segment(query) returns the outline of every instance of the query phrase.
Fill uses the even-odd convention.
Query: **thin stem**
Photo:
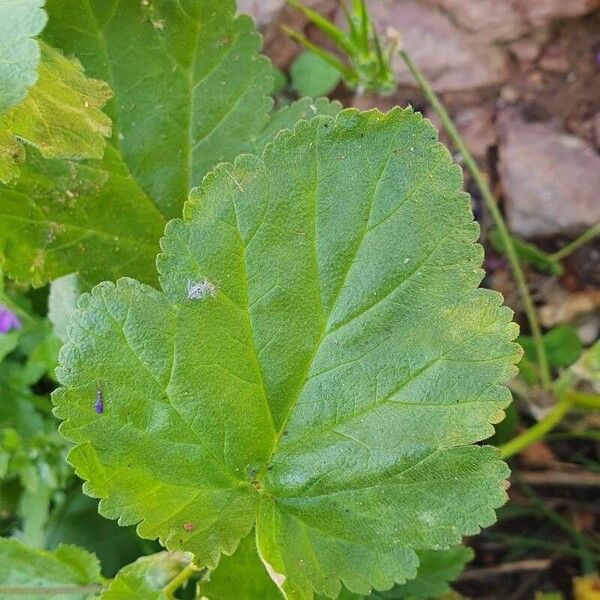
[[[551,390],[551,377],[550,370],[540,328],[535,309],[518,256],[500,210],[485,178],[465,144],[438,96],[433,90],[428,80],[404,49],[398,51],[426,97],[440,118],[448,135],[463,157],[465,165],[475,181],[481,193],[486,206],[492,217],[503,243],[510,266],[523,304],[536,350],[542,386],[547,392]]]
[[[544,438],[544,436],[558,424],[569,410],[573,407],[573,401],[568,395],[559,400],[550,412],[540,421],[500,447],[500,454],[503,459],[507,459],[532,444]]]
[[[600,222],[587,230],[573,241],[560,250],[550,255],[551,259],[558,261],[562,260],[581,247],[596,237],[600,235]]]
[[[198,569],[193,563],[189,563],[164,587],[162,591],[166,597],[171,598],[177,589],[179,589]]]
[[[564,392],[564,396],[568,398],[575,406],[590,410],[600,410],[600,395],[598,394],[581,392],[570,389]]]

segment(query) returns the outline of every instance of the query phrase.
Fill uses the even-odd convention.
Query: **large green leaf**
[[[42,43],[42,55],[38,80],[23,101],[0,117],[0,181],[7,183],[19,174],[17,162],[23,160],[25,153],[18,140],[23,140],[39,149],[45,158],[101,158],[106,144],[105,138],[111,134],[111,120],[100,110],[112,94],[107,85],[102,81],[86,78],[78,62],[68,59],[58,51]]]
[[[258,52],[261,40],[248,17],[234,17],[234,0],[161,0],[147,3],[136,0],[50,0],[47,6],[51,21],[43,34],[49,42],[81,60],[87,75],[109,82],[115,94],[106,109],[113,121],[113,139],[102,162],[46,161],[29,151],[17,183],[0,189],[0,253],[6,256],[5,270],[12,278],[39,286],[52,279],[77,271],[86,284],[126,275],[157,284],[154,261],[166,217],[178,215],[191,187],[200,183],[207,171],[222,160],[232,160],[243,151],[259,152],[281,128],[293,126],[298,118],[309,118],[317,114],[335,114],[340,108],[338,103],[304,100],[271,115],[271,65]],[[19,150],[8,146],[10,157]]]
[[[491,435],[511,397],[503,384],[515,371],[517,329],[497,293],[480,289],[482,252],[459,169],[436,139],[436,132],[420,115],[398,109],[389,113],[344,111],[336,118],[318,117],[278,136],[261,158],[249,154],[217,168],[192,195],[181,220],[169,222],[158,261],[162,292],[128,279],[100,285],[80,299],[58,372],[63,388],[54,396],[62,432],[77,445],[69,456],[90,494],[101,498],[100,512],[125,524],[138,523],[139,535],[159,538],[170,549],[192,550],[199,566],[215,567],[221,552],[232,555],[240,539],[256,526],[259,553],[273,579],[290,599],[309,599],[315,591],[335,598],[343,585],[357,594],[390,587],[416,575],[417,550],[445,548],[495,521],[494,509],[505,501],[503,481],[509,471],[494,448],[472,445]]]
[[[46,14],[42,8],[45,0],[0,0],[0,115],[8,109],[22,101],[26,96],[28,88],[34,84],[37,78],[36,72],[40,59],[40,50],[37,42],[32,38],[40,33],[47,20]]]
[[[47,0],[50,21],[43,35],[50,43],[80,58],[88,75],[108,82],[115,95],[108,109],[114,125],[114,144],[120,151],[132,175],[167,217],[178,216],[191,187],[200,184],[204,175],[219,162],[233,159],[241,152],[253,150],[253,139],[267,123],[272,104],[269,94],[273,84],[269,61],[259,55],[261,40],[248,16],[235,17],[235,0],[154,0],[147,2],[134,0]]]
[[[53,553],[31,548],[14,539],[0,538],[0,599],[6,599],[25,596],[33,600],[92,600],[102,588],[100,584],[100,570],[98,562],[94,556],[82,549],[74,546],[59,546]]]

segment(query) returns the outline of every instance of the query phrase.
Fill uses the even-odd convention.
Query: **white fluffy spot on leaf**
[[[188,299],[193,300],[199,299],[202,300],[208,297],[214,298],[216,296],[217,290],[216,286],[206,279],[199,282],[195,282],[190,279],[187,282],[187,295]]]

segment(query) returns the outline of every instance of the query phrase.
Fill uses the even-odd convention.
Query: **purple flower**
[[[17,315],[4,306],[0,305],[0,333],[6,333],[13,329],[21,329],[21,323]]]

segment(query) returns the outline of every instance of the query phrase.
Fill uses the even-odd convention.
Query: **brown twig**
[[[486,579],[490,577],[514,574],[519,572],[542,571],[547,570],[552,564],[552,559],[532,559],[520,561],[500,564],[495,566],[476,569],[468,569],[460,576],[459,581],[470,580]]]
[[[524,471],[519,472],[519,478],[525,483],[536,486],[548,486],[552,485],[563,486],[588,487],[600,487],[600,473],[581,470],[571,472],[551,471]]]

